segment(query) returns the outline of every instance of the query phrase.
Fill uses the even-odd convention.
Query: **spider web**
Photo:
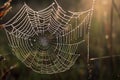
[[[52,74],[56,73],[63,72],[71,68],[71,66],[73,66],[75,62],[80,55],[81,54],[77,54],[76,51],[78,48],[78,46],[84,42],[85,42],[85,35],[89,32],[89,28],[91,23],[91,18],[93,11],[93,7],[88,10],[81,12],[75,12],[67,11],[63,10],[55,0],[51,5],[44,9],[39,11],[36,11],[31,8],[25,3],[24,4],[14,17],[4,24],[5,28],[4,28],[6,32],[7,36],[8,39],[14,55],[28,67],[32,69],[34,71],[43,74]]]

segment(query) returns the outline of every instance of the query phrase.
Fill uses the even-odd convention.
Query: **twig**
[[[1,79],[4,80],[6,80],[6,78],[9,72],[12,72],[10,71],[14,69],[19,65],[17,64],[16,64],[12,66],[2,75]]]
[[[0,8],[0,18],[4,17],[11,9],[12,8],[11,5],[11,0],[9,0],[1,7]]]
[[[106,56],[102,57],[96,58],[91,58],[90,61],[93,61],[102,59],[106,59],[111,58],[111,57],[112,56]],[[112,57],[115,57],[113,58],[117,57],[120,57],[120,55],[113,55]]]

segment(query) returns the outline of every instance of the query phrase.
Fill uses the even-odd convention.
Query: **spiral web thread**
[[[81,54],[77,54],[76,51],[78,48],[78,46],[84,42],[85,42],[85,36],[89,31],[93,11],[93,7],[88,10],[81,12],[76,12],[66,11],[62,9],[59,5],[56,0],[54,0],[54,1],[51,5],[44,9],[39,11],[36,11],[32,9],[25,3],[24,4],[20,10],[18,11],[16,15],[3,25],[6,27],[4,28],[6,32],[9,43],[13,51],[13,54],[28,67],[32,69],[34,71],[41,74],[52,74],[56,73],[63,72],[71,68],[77,59],[80,55]]]

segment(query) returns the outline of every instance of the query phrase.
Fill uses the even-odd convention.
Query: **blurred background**
[[[0,30],[0,79],[3,80],[120,80],[120,0],[96,0],[95,9],[93,17],[92,24],[90,32],[90,61],[89,59],[90,64],[88,67],[87,60],[87,56],[86,45],[84,44],[80,46],[79,50],[81,55],[76,62],[73,67],[69,70],[65,72],[51,75],[42,75],[34,72],[30,69],[28,68],[22,63],[13,55],[8,43],[8,41],[4,30]],[[0,19],[0,24],[2,24],[4,23],[17,13],[17,12],[22,6],[25,1],[30,7],[35,10],[40,10],[45,8],[53,2],[53,0],[13,0],[11,6],[13,7],[11,11],[1,20]],[[91,8],[92,2],[92,0],[57,0],[60,5],[64,10],[69,11],[83,11],[88,9]],[[1,6],[8,0],[0,0],[0,6]]]

